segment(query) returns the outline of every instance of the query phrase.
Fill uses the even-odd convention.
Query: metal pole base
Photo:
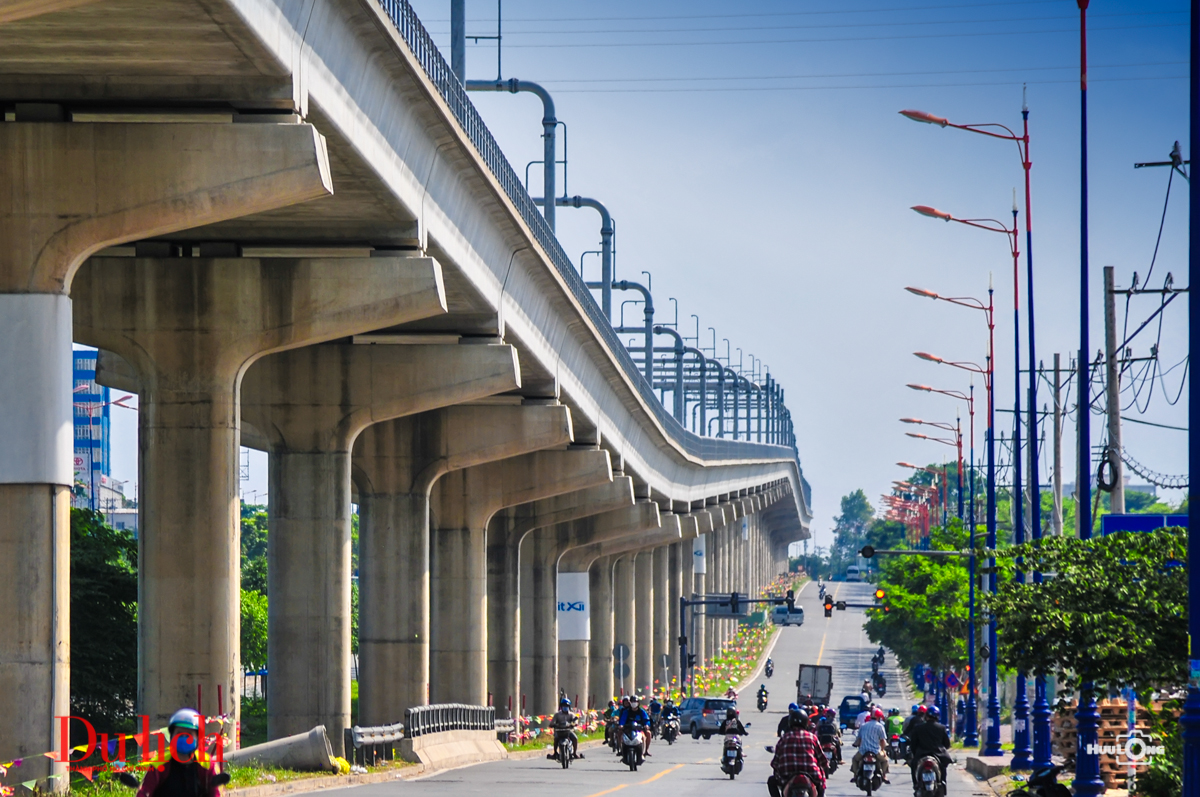
[[[1033,759],[1032,768],[1036,770],[1052,766],[1051,711],[1047,696],[1047,684],[1044,676],[1035,676],[1035,698],[1032,710]]]
[[[1019,672],[1016,677],[1016,698],[1013,711],[1013,756],[1010,763],[1010,768],[1016,770],[1027,770],[1032,767],[1031,756],[1029,710],[1026,675]]]
[[[1099,756],[1095,749],[1099,746],[1098,731],[1100,717],[1091,682],[1081,685],[1079,706],[1075,715],[1077,726],[1076,775],[1073,784],[1076,797],[1096,797],[1104,793],[1106,789],[1104,782],[1100,777]]]

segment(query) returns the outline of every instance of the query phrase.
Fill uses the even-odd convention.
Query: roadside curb
[[[224,794],[234,797],[272,797],[341,788],[426,777],[476,764],[468,764],[444,769],[429,767],[418,763],[384,771],[362,774],[338,775],[300,779],[278,783],[270,783],[223,790]],[[536,749],[509,752],[504,760],[523,760],[545,757],[545,748]],[[580,743],[580,749],[585,750],[603,746],[603,740],[591,740]],[[478,764],[493,762],[482,761]]]

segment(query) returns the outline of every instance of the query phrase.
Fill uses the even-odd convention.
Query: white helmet
[[[175,712],[171,717],[168,723],[168,729],[177,727],[192,730],[199,730],[200,714],[194,710],[189,708],[182,708]]]

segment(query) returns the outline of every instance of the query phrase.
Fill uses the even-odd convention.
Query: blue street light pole
[[[1080,346],[1078,364],[1078,409],[1077,494],[1078,498],[1077,527],[1079,539],[1089,539],[1092,535],[1091,496],[1090,399],[1089,286],[1087,91],[1086,12],[1089,0],[1076,0],[1081,13],[1081,187]],[[1077,723],[1076,775],[1072,784],[1078,797],[1098,797],[1106,788],[1099,771],[1098,738],[1099,713],[1091,681],[1080,684],[1078,708],[1075,715]]]
[[[993,615],[988,624],[988,686],[987,719],[981,756],[997,756],[1001,755],[1000,738],[1000,708],[998,696],[997,665],[997,624]],[[988,421],[986,433],[987,445],[987,546],[993,552],[997,546],[996,527],[995,429],[994,374],[994,358],[989,356],[988,370]],[[997,592],[996,558],[989,556],[989,592],[994,596]],[[989,305],[992,300],[993,290],[989,287]],[[989,346],[989,355],[994,351],[994,346]]]
[[[1200,797],[1200,567],[1190,567],[1188,576],[1189,682],[1188,692],[1181,721],[1183,741],[1183,796]],[[1200,43],[1200,0],[1192,0],[1190,36],[1191,57],[1190,74],[1190,153],[1193,158],[1200,147],[1200,60],[1196,57]],[[1200,278],[1200,190],[1195,183],[1190,183],[1189,236],[1189,284],[1196,284]],[[1189,473],[1200,474],[1200,441],[1196,437],[1200,421],[1200,388],[1193,384],[1189,387]],[[1197,479],[1189,479],[1189,544],[1191,552],[1200,550],[1200,487]],[[1190,343],[1200,344],[1200,321],[1195,312],[1198,303],[1191,302],[1189,293]]]
[[[968,748],[978,746],[977,716],[976,679],[976,590],[975,586],[976,566],[975,544],[976,526],[975,507],[976,503],[973,395],[973,381],[970,387],[971,444],[970,449],[970,485],[971,497],[969,507],[969,520],[970,528],[969,545],[971,553],[969,560],[969,614],[968,637],[968,694],[965,711],[964,745]]]

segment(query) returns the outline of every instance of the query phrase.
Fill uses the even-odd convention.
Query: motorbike
[[[889,737],[888,744],[887,753],[889,757],[893,762],[906,761],[908,757],[908,741],[906,736],[894,734]]]
[[[1015,790],[1011,793],[1012,797],[1067,797],[1071,794],[1068,788],[1056,780],[1062,769],[1060,766],[1052,766],[1035,771],[1030,777],[1025,788]]]
[[[661,738],[670,745],[679,737],[680,731],[680,722],[678,716],[672,716],[665,719],[662,724]]]
[[[739,736],[730,734],[725,736],[720,763],[722,771],[728,775],[730,780],[735,779],[736,775],[741,773],[744,759],[742,743]]]
[[[620,727],[615,717],[605,721],[605,742],[614,753],[619,753],[620,733]]]
[[[914,768],[914,797],[946,797],[946,785],[942,779],[940,763],[935,756],[924,756],[916,764]]]
[[[782,797],[816,797],[819,793],[815,784],[805,774],[797,774],[788,783],[782,791]]]
[[[766,693],[760,692],[757,696],[757,709],[761,712],[765,711],[768,705],[768,697]]]
[[[855,785],[869,796],[881,787],[883,778],[877,764],[876,754],[871,752],[865,752],[862,756],[860,768],[855,780]],[[942,797],[941,794],[935,797]]]
[[[886,693],[886,679],[881,675],[877,675],[874,680],[874,688],[876,693],[879,697],[883,697]]]
[[[574,757],[575,751],[575,744],[573,739],[569,733],[564,731],[556,731],[554,745],[554,757],[561,765],[563,769],[569,768],[571,762]]]
[[[840,744],[832,737],[823,737],[820,741],[821,748],[825,755],[826,759],[826,774],[831,775],[837,771],[840,758]]]
[[[621,747],[620,751],[622,762],[629,767],[630,771],[635,771],[643,763],[644,743],[644,734],[647,730],[639,725],[628,725],[621,735]]]
[[[772,660],[768,660],[765,665],[764,671],[767,678],[772,678],[774,670],[774,665]]]
[[[819,594],[819,599],[823,600],[825,596],[826,592],[826,588],[824,583],[819,582],[818,586]]]

